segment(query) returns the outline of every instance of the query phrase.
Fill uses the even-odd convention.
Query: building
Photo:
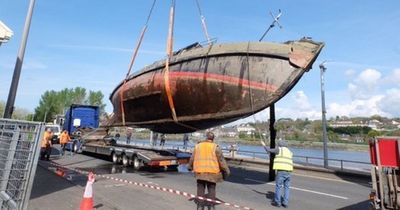
[[[238,125],[236,128],[238,133],[245,133],[249,135],[255,132],[257,130],[254,127],[249,124],[240,124],[242,125]]]

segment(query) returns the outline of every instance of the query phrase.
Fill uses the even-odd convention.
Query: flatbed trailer
[[[188,163],[190,158],[191,153],[183,152],[178,150],[172,149],[162,149],[146,146],[126,145],[116,144],[112,145],[102,144],[102,141],[81,143],[79,140],[74,140],[67,147],[75,152],[83,152],[95,154],[107,157],[115,164],[121,164],[125,166],[131,166],[137,170],[144,167],[156,168],[160,168],[162,167],[170,169],[176,169],[179,165]]]

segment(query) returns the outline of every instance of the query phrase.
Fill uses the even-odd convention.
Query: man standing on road
[[[50,128],[48,128],[45,132],[41,141],[41,153],[40,158],[41,160],[45,160],[49,161],[50,156],[51,152],[51,140],[53,136],[53,134]]]
[[[231,173],[224,158],[221,150],[218,145],[213,142],[214,138],[214,134],[211,132],[207,132],[207,139],[198,143],[195,148],[189,161],[188,169],[193,171],[197,180],[197,196],[214,200],[216,199],[216,183],[221,182]],[[202,200],[197,199],[197,209],[204,209],[206,203]],[[208,203],[208,209],[215,209],[214,203]],[[205,190],[207,187],[208,195],[205,194]]]
[[[288,207],[290,187],[291,177],[291,173],[293,170],[293,162],[292,158],[293,154],[287,147],[287,142],[283,140],[278,140],[278,148],[270,148],[266,147],[264,143],[262,142],[266,151],[272,153],[276,154],[273,164],[273,169],[277,171],[275,193],[274,200],[272,204],[273,205],[278,207],[282,206],[286,208]],[[282,187],[284,190],[281,196]]]
[[[185,133],[183,137],[183,147],[186,151],[188,143],[189,139],[189,134]]]
[[[64,129],[60,136],[61,152],[63,156],[65,152],[65,150],[66,144],[70,141],[70,137],[67,130]]]
[[[164,146],[165,144],[166,137],[165,134],[161,134],[160,137],[160,146]]]
[[[130,145],[132,135],[133,131],[133,129],[129,127],[126,132],[126,144],[129,145]]]

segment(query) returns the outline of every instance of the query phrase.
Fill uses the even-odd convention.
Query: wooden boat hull
[[[115,125],[121,125],[123,116],[127,125],[145,127],[157,132],[166,133],[185,133],[209,128],[231,122],[241,118],[249,116],[266,108],[280,99],[296,84],[304,72],[308,71],[323,47],[323,43],[319,43],[308,40],[301,40],[282,44],[259,42],[253,42],[213,45],[208,47],[183,50],[172,57],[169,66],[169,78],[170,92],[176,113],[176,121],[172,116],[171,108],[165,86],[165,61],[160,61],[148,66],[138,73],[130,76],[126,82],[121,82],[111,94],[110,99],[114,106],[114,113],[111,123]]]

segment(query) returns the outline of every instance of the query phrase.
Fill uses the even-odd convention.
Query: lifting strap
[[[120,93],[120,107],[122,115],[121,117],[122,119],[122,125],[125,126],[125,113],[123,101],[124,101],[123,96],[124,91],[125,93],[125,85],[127,81],[134,63],[139,49],[143,40],[144,35],[147,29],[148,24],[153,10],[156,2],[156,0],[154,0],[150,10],[145,24],[141,32],[139,39],[132,55],[130,63],[128,67],[128,71],[123,82]]]
[[[170,85],[169,74],[169,63],[171,56],[172,58],[173,36],[174,18],[175,0],[172,0],[171,3],[170,13],[169,22],[169,26],[167,42],[167,46],[166,50],[167,56],[165,64],[164,79],[165,89],[167,97],[173,120],[176,122],[178,121],[175,110],[174,102],[172,97]]]
[[[165,61],[164,79],[165,89],[168,100],[169,105],[171,112],[172,117],[175,123],[179,125],[194,130],[192,131],[200,130],[196,128],[183,123],[179,122],[176,114],[174,102],[171,91],[169,75],[169,63],[171,58],[173,54],[173,34],[174,22],[174,18],[175,0],[172,0],[171,3],[170,14],[169,23],[169,27],[167,43],[167,48],[166,50],[167,54],[166,63]]]

